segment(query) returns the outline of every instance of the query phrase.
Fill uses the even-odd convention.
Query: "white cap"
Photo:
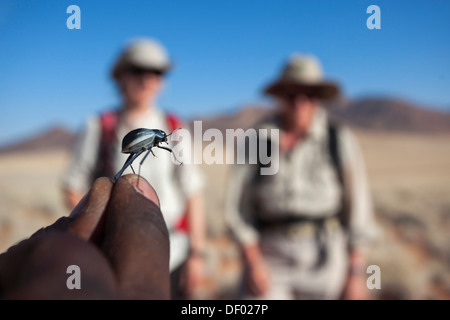
[[[133,67],[139,67],[146,69],[156,70],[165,73],[171,68],[171,62],[169,59],[166,49],[157,40],[146,38],[140,38],[142,39],[133,40],[124,50],[117,61],[112,71],[112,75],[115,79],[124,71],[128,68]]]

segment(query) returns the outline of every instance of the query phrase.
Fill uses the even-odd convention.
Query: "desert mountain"
[[[450,113],[436,110],[428,108],[420,107],[404,100],[397,99],[365,98],[346,103],[330,105],[329,108],[330,112],[335,118],[352,126],[364,129],[387,131],[394,131],[414,133],[427,133],[450,132]]]
[[[65,129],[61,127],[54,127],[41,133],[24,140],[17,143],[11,144],[4,147],[0,149],[0,154],[14,152],[30,152],[38,150],[42,151],[42,149],[46,151],[60,149],[69,150],[73,145],[75,138],[74,134]]]
[[[252,127],[264,118],[271,115],[274,112],[273,109],[256,106],[246,106],[231,114],[222,115],[206,118],[194,119],[188,122],[191,129],[193,128],[193,121],[202,121],[202,129],[205,130],[212,128],[218,129],[223,132],[227,129],[234,129],[238,128],[247,129]]]
[[[351,101],[341,100],[326,104],[326,106],[330,113],[331,117],[352,127],[363,129],[378,131],[392,131],[412,133],[432,133],[445,132],[450,133],[450,112],[446,112],[418,106],[407,101],[398,99],[374,98],[367,98]],[[274,110],[266,107],[250,106],[242,107],[237,113],[201,119],[197,120],[203,120],[203,130],[210,128],[216,128],[220,130],[241,128],[245,129],[253,126],[259,121],[274,112]]]
[[[381,98],[366,98],[352,101],[342,100],[326,105],[332,117],[353,127],[377,131],[393,131],[413,133],[450,133],[450,112],[446,112],[418,106],[405,100]],[[187,121],[191,129],[194,121],[201,120],[203,130],[210,128],[216,128],[222,131],[228,128],[232,129],[241,128],[246,129],[252,127],[262,119],[272,114],[274,110],[270,108],[252,105],[254,106],[245,106],[233,113],[204,118],[191,119]],[[75,139],[74,134],[61,127],[55,127],[47,131],[6,147],[0,148],[0,153],[19,151],[62,149],[67,150],[71,148]]]

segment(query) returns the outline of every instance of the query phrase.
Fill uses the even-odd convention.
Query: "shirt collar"
[[[328,118],[326,110],[323,107],[319,106],[315,111],[313,117],[312,122],[308,131],[308,137],[315,140],[321,140],[326,136],[327,128],[327,124]]]
[[[315,111],[313,117],[310,127],[307,134],[306,138],[315,140],[319,141],[325,138],[327,134],[327,126],[328,118],[327,111],[320,105]],[[280,129],[280,114],[277,112],[275,112],[275,115],[270,119],[257,126],[256,129]]]
[[[132,123],[128,123],[127,121],[124,121],[123,124],[127,129],[127,130],[131,130],[137,128],[145,127],[151,129],[155,129],[163,123],[163,114],[161,110],[159,109],[157,105],[153,105],[153,106],[148,108],[148,110],[144,113],[137,119]],[[149,128],[149,126],[155,126],[155,128]]]

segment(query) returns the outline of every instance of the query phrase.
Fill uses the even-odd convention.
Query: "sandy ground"
[[[392,296],[413,299],[450,299],[450,236],[450,199],[449,195],[450,185],[450,135],[375,134],[368,132],[357,132],[365,157],[378,221],[383,228],[384,238],[371,252],[371,261],[382,268],[384,287],[377,295],[388,297]]]
[[[59,187],[59,180],[68,159],[67,153],[60,151],[44,153],[17,153],[0,156],[0,251],[4,251],[8,247],[40,228],[55,221],[58,217],[69,214],[65,208]]]
[[[357,134],[364,152],[378,219],[383,231],[382,240],[371,249],[368,263],[379,265],[381,269],[382,288],[371,292],[374,298],[417,299],[450,299],[450,255],[448,251],[450,244],[450,196],[450,135],[412,135],[389,133],[377,133],[358,131]],[[68,214],[63,203],[59,186],[60,178],[67,163],[68,155],[63,151],[41,153],[17,153],[0,156],[0,252],[42,227],[55,221],[58,217]],[[207,192],[208,232],[210,238],[207,263],[208,278],[199,294],[200,298],[231,298],[236,289],[240,273],[239,255],[223,224],[223,187],[229,167],[224,165],[203,165],[208,184]]]

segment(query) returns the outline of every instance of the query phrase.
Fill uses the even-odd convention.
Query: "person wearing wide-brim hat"
[[[296,133],[297,136],[305,134],[309,129],[314,115],[314,111],[320,107],[321,102],[332,100],[340,97],[340,88],[338,83],[324,78],[321,64],[315,56],[311,55],[307,55],[293,54],[284,67],[278,77],[264,88],[264,93],[275,98],[280,108],[283,123],[281,123],[287,133]]]
[[[264,90],[265,93],[271,95],[281,97],[288,95],[304,94],[318,99],[325,100],[336,98],[340,92],[339,85],[333,81],[324,79],[322,69],[320,64],[316,57],[309,55],[302,55],[294,54],[289,60],[289,61],[284,67],[278,78],[267,86]]]
[[[131,131],[138,128],[159,129],[169,133],[183,126],[183,122],[171,112],[162,109],[157,102],[164,85],[168,72],[172,70],[174,64],[166,49],[158,40],[149,38],[138,38],[129,42],[119,53],[110,74],[120,94],[120,101],[117,108],[106,110],[100,114],[89,118],[79,136],[70,165],[63,180],[64,191],[69,207],[74,207],[89,188],[93,179],[99,176],[114,177],[124,164],[128,155],[121,152],[122,148],[121,143],[124,136]],[[172,279],[172,298],[190,297],[203,275],[205,241],[204,218],[202,199],[204,179],[198,167],[188,165],[182,166],[177,163],[169,152],[153,147],[156,157],[149,156],[139,169],[140,175],[150,182],[157,192],[164,217],[169,233],[171,243],[170,258],[170,268]],[[145,155],[144,153],[133,162],[136,168]],[[189,147],[189,141],[182,139],[180,143],[183,147]],[[132,168],[128,167],[124,174],[131,173]],[[170,138],[168,142],[173,148],[173,143]],[[158,262],[148,261],[149,265]]]
[[[236,166],[232,169],[228,191],[226,217],[230,228],[241,246],[246,267],[242,293],[247,298],[284,299],[325,299],[352,298],[362,299],[368,297],[365,271],[367,267],[364,252],[367,245],[377,234],[378,230],[375,225],[370,194],[361,151],[355,137],[348,128],[331,123],[322,102],[340,97],[340,88],[337,82],[325,79],[320,62],[315,56],[295,54],[286,63],[278,77],[264,88],[264,93],[273,97],[277,104],[277,111],[274,117],[258,125],[257,129],[279,129],[279,139],[272,132],[266,142],[273,156],[272,161],[277,161],[278,170],[275,174],[262,176],[258,166]]]

